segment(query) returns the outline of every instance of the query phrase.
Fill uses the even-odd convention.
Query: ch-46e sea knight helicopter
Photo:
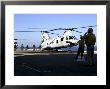
[[[48,33],[49,32],[43,32],[42,35],[42,39],[41,46],[40,44],[41,49],[48,49],[46,50],[51,49],[57,49],[55,50],[62,48],[70,47],[75,46],[77,45],[78,39],[74,36],[73,35],[72,30],[76,28],[66,29],[58,28],[60,29],[53,29],[56,30],[65,30],[62,36],[58,36],[55,38],[51,38]],[[55,33],[50,33],[53,34]],[[79,33],[81,33],[80,31]]]
[[[75,36],[74,34],[73,36],[73,30],[74,32],[83,33],[81,32],[74,30],[79,28],[59,28],[57,29],[53,29],[48,31],[42,30],[44,31],[15,31],[18,32],[41,32],[42,36],[41,34],[42,39],[41,43],[39,47],[42,49],[40,50],[55,50],[59,49],[64,48],[75,46],[79,45],[78,44],[78,42],[77,44],[78,40]],[[59,34],[55,34],[58,36],[55,38],[51,38],[49,34],[54,34],[56,33],[51,33],[51,31],[57,31],[58,30],[64,30],[64,32],[62,36],[59,36]],[[38,28],[28,28],[31,29],[40,29]],[[86,26],[89,27],[95,27],[93,26]],[[87,28],[85,27],[79,27],[82,28]]]

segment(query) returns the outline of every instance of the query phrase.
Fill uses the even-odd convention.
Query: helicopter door
[[[61,38],[61,40],[62,42],[64,38]]]
[[[56,44],[58,44],[58,40],[56,40]]]

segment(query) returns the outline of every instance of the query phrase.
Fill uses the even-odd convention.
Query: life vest
[[[95,35],[91,33],[88,33],[85,38],[85,41],[86,45],[95,45],[96,39]]]
[[[79,40],[79,42],[78,42],[80,47],[84,47],[84,38],[83,40]]]

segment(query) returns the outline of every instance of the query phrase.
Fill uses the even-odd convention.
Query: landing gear
[[[58,49],[53,49],[53,52],[58,52]]]
[[[57,52],[58,52],[58,49],[54,50]]]

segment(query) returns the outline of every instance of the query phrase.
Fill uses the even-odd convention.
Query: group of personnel
[[[87,59],[89,60],[90,64],[90,65],[94,65],[94,46],[96,42],[96,37],[94,33],[93,35],[93,29],[91,28],[89,28],[87,32],[82,36],[80,36],[80,40],[78,42],[79,46],[78,51],[76,56],[76,60],[77,60],[79,55],[81,54],[81,59],[83,59],[83,56],[85,45],[87,46]]]
[[[28,50],[29,48],[28,44],[25,48],[23,44],[22,43],[20,49],[21,47],[21,51],[25,50],[23,49]],[[37,46],[33,45],[33,51],[35,51],[36,47]],[[17,45],[14,45],[14,49],[16,52],[17,46]]]
[[[23,51],[24,49],[23,43],[21,46],[21,51]],[[27,50],[29,49],[28,44],[25,48],[25,50]],[[33,50],[34,52],[36,48],[34,44],[33,46]]]

